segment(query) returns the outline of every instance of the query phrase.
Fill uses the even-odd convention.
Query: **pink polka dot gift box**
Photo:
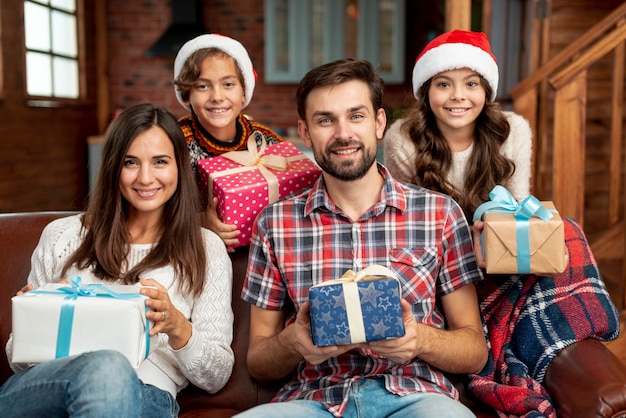
[[[311,187],[318,178],[321,172],[318,166],[289,141],[263,146],[257,149],[253,137],[248,140],[248,150],[233,151],[217,156],[198,161],[198,170],[202,183],[208,185],[209,202],[214,196],[218,198],[217,214],[225,224],[235,224],[241,233],[238,246],[244,246],[249,244],[253,224],[259,212],[267,205],[288,196],[297,194]]]

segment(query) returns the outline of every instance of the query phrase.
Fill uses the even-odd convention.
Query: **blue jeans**
[[[395,395],[385,389],[383,379],[361,379],[352,385],[347,405],[343,415],[344,418],[367,418],[372,417],[381,418],[385,417],[402,418],[471,418],[476,416],[468,408],[461,403],[443,394],[429,393],[418,393],[402,396]],[[292,401],[269,403],[260,405],[236,415],[237,418],[269,417],[276,418],[305,417],[310,418],[328,418],[333,416],[319,402],[307,400],[290,400]]]
[[[25,369],[15,374],[0,387],[0,417],[87,417],[91,418],[120,417],[177,417],[179,410],[179,406],[171,394],[154,386],[143,384],[128,361],[121,353],[111,350],[102,350],[45,362]]]

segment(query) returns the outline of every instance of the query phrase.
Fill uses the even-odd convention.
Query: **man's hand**
[[[411,306],[405,299],[401,301],[405,332],[405,336],[395,339],[383,340],[371,342],[362,346],[372,350],[378,354],[397,363],[403,363],[418,358],[445,372],[454,373],[478,373],[484,366],[487,360],[488,352],[479,312],[477,299],[474,284],[469,284],[441,297],[441,302],[447,325],[446,329],[442,329],[416,321],[412,312]]]
[[[410,305],[405,299],[401,300],[402,313],[405,331],[405,335],[401,337],[392,339],[373,341],[361,346],[364,348],[368,348],[374,351],[378,354],[397,363],[404,363],[412,360],[419,351],[419,345],[421,340],[419,334],[419,326],[414,316]]]
[[[311,337],[310,316],[310,306],[309,302],[305,302],[301,307],[298,313],[295,321],[291,328],[291,340],[294,347],[306,361],[314,365],[318,365],[331,358],[358,347],[357,344],[334,346],[318,347],[314,345]]]
[[[303,359],[312,364],[317,365],[331,358],[357,347],[357,345],[349,345],[318,347],[313,344],[310,332],[310,303],[306,302],[301,305],[295,321],[284,328],[284,311],[274,311],[264,309],[251,305],[250,340],[248,351],[248,368],[251,375],[261,382],[269,382],[284,378],[293,372]]]

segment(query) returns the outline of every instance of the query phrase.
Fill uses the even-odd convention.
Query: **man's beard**
[[[374,150],[363,148],[361,144],[355,141],[336,141],[322,153],[318,152],[314,149],[314,156],[317,163],[325,172],[342,181],[353,181],[364,177],[367,172],[376,160],[376,148]],[[362,152],[362,158],[357,161],[343,161],[337,162],[327,157],[332,154],[333,149],[338,148],[349,147],[350,146],[357,146]]]

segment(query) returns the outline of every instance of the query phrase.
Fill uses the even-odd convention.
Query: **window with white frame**
[[[368,60],[374,64],[382,78],[389,83],[404,83],[404,74],[405,0],[265,0],[265,76],[267,82],[280,83],[298,83],[307,71],[317,66],[333,60],[350,57]]]
[[[24,20],[26,51],[26,78],[27,92],[29,96],[75,99],[80,95],[79,84],[77,8],[76,0],[26,0],[24,4]]]

